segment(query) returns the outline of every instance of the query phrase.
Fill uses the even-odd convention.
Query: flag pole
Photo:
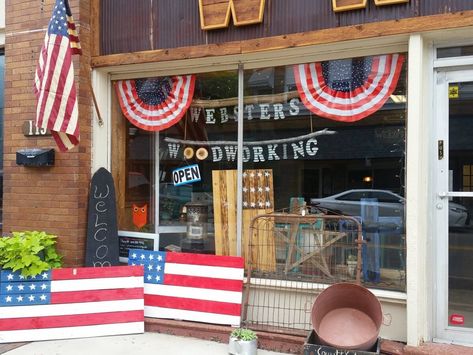
[[[104,124],[100,111],[98,105],[94,91],[92,84],[92,82],[90,76],[89,77],[88,83],[92,96],[93,102],[98,118],[98,123],[101,128]]]

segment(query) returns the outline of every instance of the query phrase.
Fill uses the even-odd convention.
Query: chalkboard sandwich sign
[[[116,205],[114,181],[110,172],[104,168],[100,168],[93,176],[91,181],[89,194],[88,207],[88,217],[85,266],[99,267],[119,265],[119,246]]]
[[[335,347],[321,344],[318,334],[313,329],[309,334],[304,345],[304,355],[316,355],[320,354],[329,355],[380,355],[380,340],[378,339],[371,349],[367,350],[362,350],[344,349],[340,347]]]

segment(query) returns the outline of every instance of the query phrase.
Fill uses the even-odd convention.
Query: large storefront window
[[[294,246],[289,245],[288,238],[278,244],[276,235],[286,228],[283,220],[276,220],[270,230],[272,237],[266,229],[259,245],[252,242],[251,222],[260,215],[285,214],[334,215],[343,217],[329,225],[331,232],[350,237],[343,216],[353,218],[363,226],[363,282],[371,287],[401,290],[405,289],[405,186],[406,72],[403,55],[388,55],[327,62],[244,70],[243,135],[238,137],[238,71],[197,74],[191,102],[179,121],[155,132],[132,124],[124,117],[117,102],[114,125],[120,133],[115,134],[113,168],[119,187],[119,228],[124,236],[159,235],[159,243],[153,249],[237,255],[237,224],[241,223],[243,256],[251,251],[254,261],[267,272],[283,271],[299,279],[305,275],[317,276],[328,281],[341,270],[346,274],[347,260],[352,253],[348,247],[342,252],[331,252],[321,271],[316,269],[320,262],[310,263],[310,246],[303,243],[311,238],[302,225],[300,234],[294,238]],[[155,90],[158,83],[164,93],[171,91],[164,78],[159,78],[150,83],[143,79],[138,84]],[[238,141],[243,142],[241,171],[237,170]],[[236,201],[239,178],[242,184],[242,201]],[[237,219],[238,204],[242,206],[241,221]],[[298,251],[291,255],[287,250],[293,247]],[[288,257],[297,259],[288,267]]]
[[[114,86],[122,89],[117,91],[116,118],[113,137],[114,147],[113,171],[118,181],[119,228],[121,236],[122,256],[126,256],[126,247],[139,247],[148,249],[208,253],[220,253],[235,254],[236,238],[236,196],[233,191],[235,186],[213,186],[213,179],[219,172],[236,171],[236,145],[225,152],[230,159],[222,159],[220,149],[212,145],[213,141],[221,140],[237,142],[236,120],[233,108],[237,101],[238,80],[237,71],[226,71],[192,76],[192,88],[188,94],[192,103],[175,124],[167,124],[167,128],[154,132],[132,124],[134,113],[127,112],[132,119],[127,121],[122,112],[127,107],[142,105],[141,112],[153,105],[157,107],[160,101],[164,104],[173,84],[170,78],[155,78],[115,82]],[[218,209],[219,213],[235,215],[231,221],[226,220],[224,227],[220,223],[220,214],[214,217],[214,202],[229,199],[224,211]],[[187,178],[185,173],[200,176],[191,183],[175,182],[174,176]],[[225,246],[215,241],[215,229],[225,235]],[[137,93],[141,95],[140,104],[124,102]],[[227,111],[222,107],[221,102],[231,105],[232,111]],[[164,109],[167,113],[177,110],[177,106]],[[130,87],[130,95],[125,91]],[[227,123],[222,128],[222,120]]]
[[[243,172],[244,190],[243,215],[276,212],[279,216],[270,228],[276,230],[273,242],[268,242],[267,224],[263,223],[260,234],[250,236],[257,241],[250,242],[252,253],[257,246],[268,248],[275,244],[275,253],[269,253],[272,260],[260,257],[254,263],[257,268],[287,274],[293,272],[295,277],[318,274],[330,280],[337,279],[350,258],[355,258],[354,230],[341,237],[345,215],[357,218],[363,226],[362,276],[364,283],[373,287],[403,289],[405,277],[404,169],[405,157],[406,99],[405,83],[406,73],[402,69],[403,57],[378,56],[295,66],[265,68],[245,71],[244,168]],[[304,206],[314,214],[340,215],[340,219],[323,221],[333,234],[324,234],[322,242],[316,240],[318,234],[311,225],[315,220],[300,221],[295,237],[290,235],[294,222],[284,219],[285,213],[299,213],[295,206]],[[317,255],[313,250],[332,243],[330,249]],[[261,188],[268,190],[267,199],[257,197]],[[386,63],[385,69],[376,71],[384,59]],[[296,251],[290,256],[286,250],[292,248]],[[278,230],[287,233],[278,239]],[[376,83],[376,75],[385,77]],[[363,94],[360,87],[369,92],[360,99]],[[388,78],[399,75],[400,81]],[[310,262],[316,256],[318,261]]]

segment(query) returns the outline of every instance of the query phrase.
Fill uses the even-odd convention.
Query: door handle
[[[440,191],[442,192],[438,192],[438,197],[442,199],[444,199],[448,197],[473,197],[473,192],[450,192]]]

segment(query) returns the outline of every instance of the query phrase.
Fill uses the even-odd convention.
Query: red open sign
[[[462,315],[456,314],[452,314],[450,317],[450,324],[455,325],[464,325],[464,316]]]

